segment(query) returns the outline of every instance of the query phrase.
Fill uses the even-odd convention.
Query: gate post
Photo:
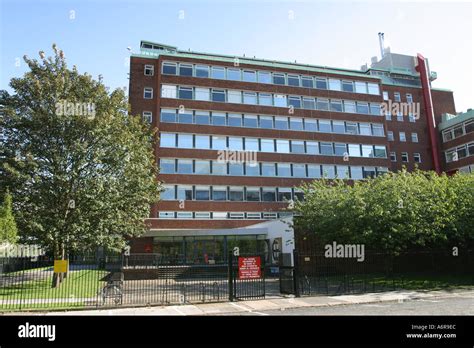
[[[299,262],[298,253],[296,249],[294,249],[293,252],[293,259],[294,263],[293,270],[293,283],[295,295],[295,297],[300,297],[299,280]]]
[[[234,300],[233,287],[233,257],[232,252],[231,250],[228,254],[228,283],[229,301],[233,302],[232,301]]]

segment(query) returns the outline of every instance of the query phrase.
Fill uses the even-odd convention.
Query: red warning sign
[[[255,256],[253,257],[239,257],[238,261],[239,271],[239,279],[256,279],[261,278],[261,261],[260,256]]]

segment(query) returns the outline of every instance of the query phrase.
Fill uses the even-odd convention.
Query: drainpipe
[[[417,53],[417,63],[416,69],[420,74],[425,109],[427,122],[428,126],[432,157],[434,168],[437,174],[441,174],[440,158],[438,148],[438,137],[436,131],[436,126],[433,107],[432,98],[429,79],[428,75],[428,71],[425,58],[421,54]]]

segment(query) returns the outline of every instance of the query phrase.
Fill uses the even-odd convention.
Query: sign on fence
[[[65,273],[67,272],[68,264],[68,260],[54,260],[54,273]]]
[[[261,261],[260,256],[255,256],[251,257],[239,257],[238,262],[239,279],[256,279],[261,278]]]

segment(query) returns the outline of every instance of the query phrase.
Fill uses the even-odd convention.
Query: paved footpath
[[[7,315],[127,315],[218,315],[222,314],[235,315],[243,314],[268,315],[265,311],[284,310],[289,309],[360,304],[390,302],[400,302],[424,299],[451,298],[474,297],[474,290],[458,289],[460,290],[420,291],[397,291],[381,293],[373,293],[357,295],[326,296],[304,297],[297,298],[291,297],[283,297],[267,298],[263,300],[255,300],[232,302],[198,304],[192,305],[182,305],[126,308],[93,310],[62,311],[50,312],[33,312],[11,313]]]

